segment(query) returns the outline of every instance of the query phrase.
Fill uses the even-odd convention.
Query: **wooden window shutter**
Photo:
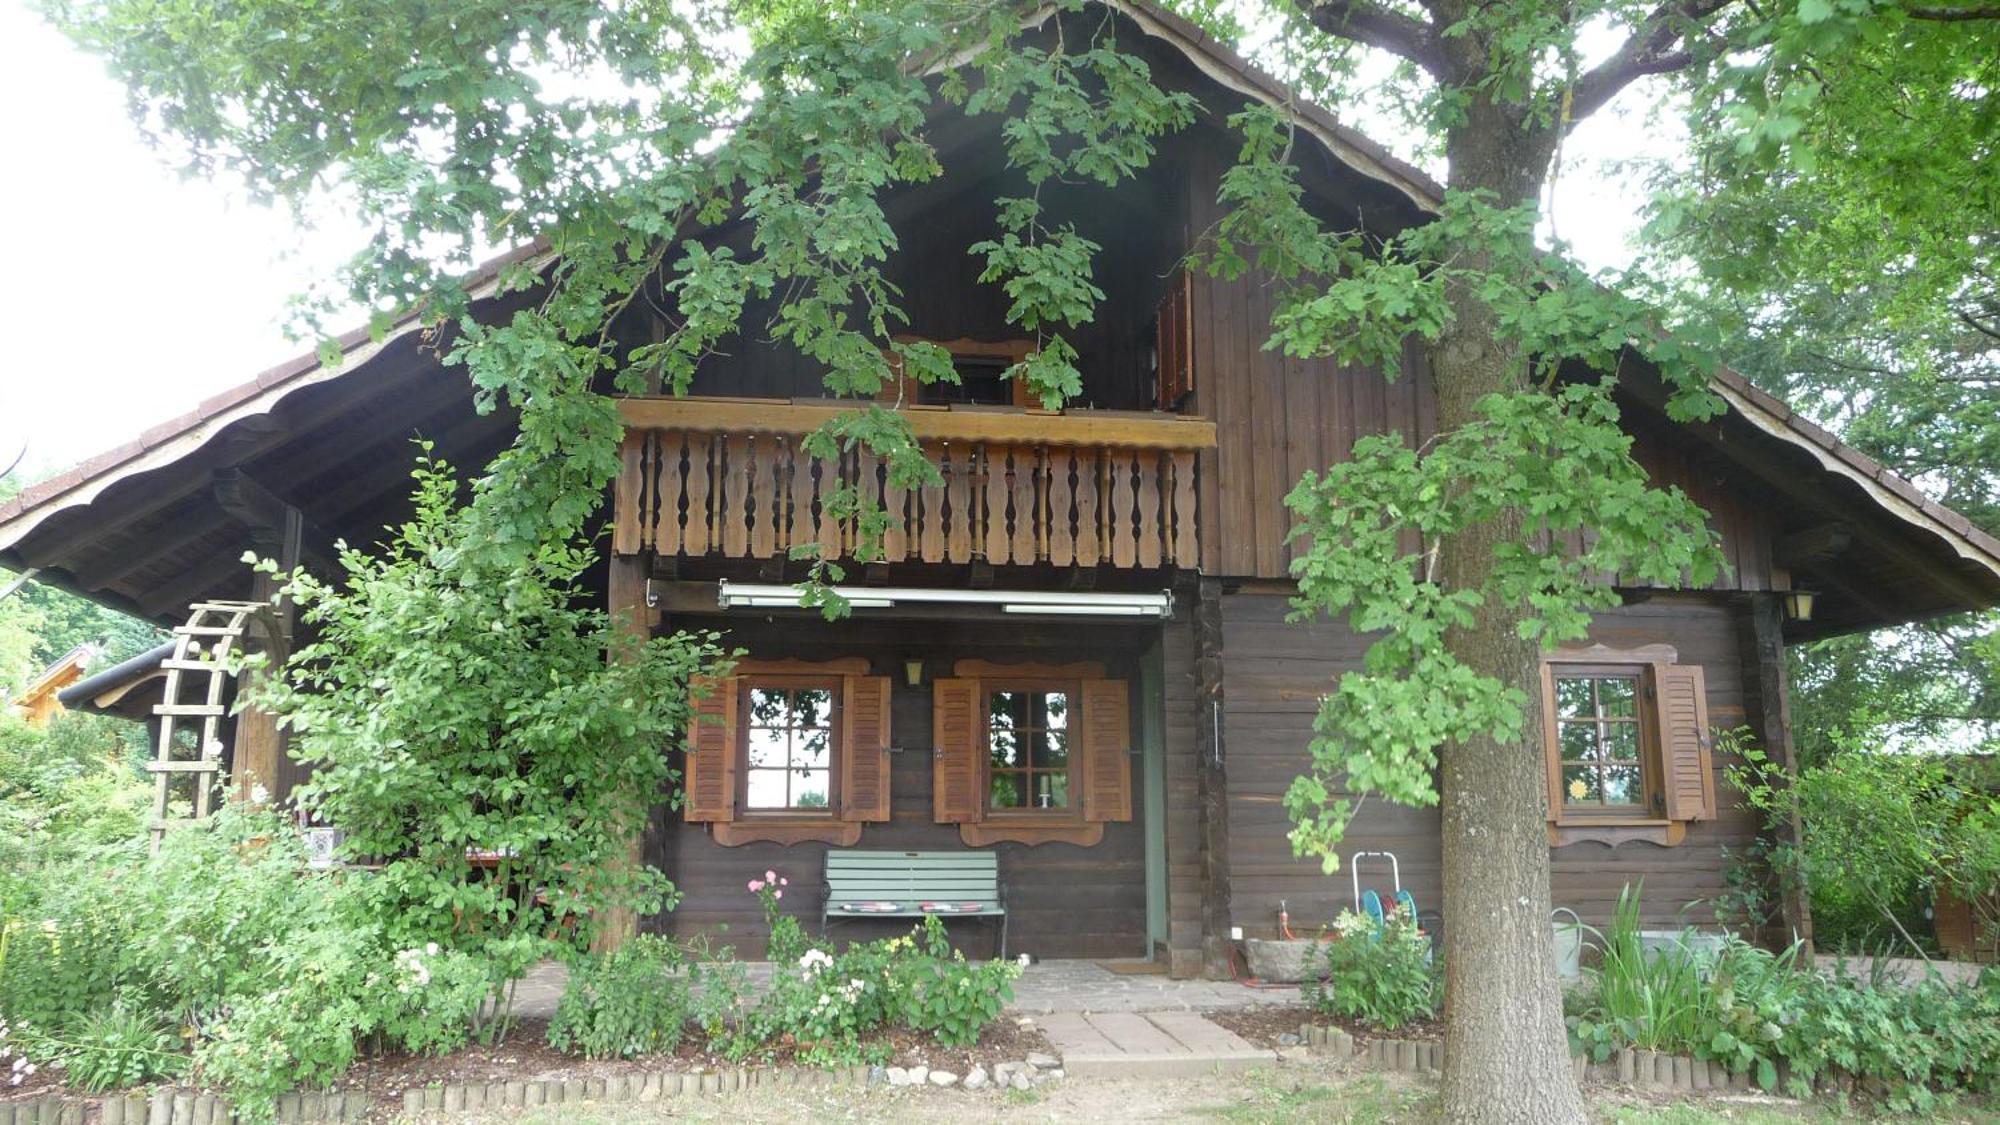
[[[934,752],[932,790],[936,823],[967,823],[981,820],[983,807],[981,788],[984,772],[981,768],[983,701],[978,678],[941,678],[934,681],[933,698]]]
[[[1124,680],[1084,680],[1081,685],[1082,702],[1083,802],[1084,818],[1088,821],[1128,821],[1133,818],[1129,755],[1131,748],[1128,686]]]
[[[1666,812],[1668,819],[1680,821],[1712,819],[1716,814],[1711,748],[1703,672],[1700,666],[1660,664],[1654,667]]]
[[[689,822],[724,822],[733,820],[736,788],[738,681],[732,677],[723,678],[695,677],[689,685],[694,690],[706,689],[707,695],[694,701],[694,713],[688,734],[684,783],[685,790],[684,817]]]
[[[1177,410],[1182,399],[1194,389],[1193,348],[1193,321],[1191,313],[1192,273],[1184,269],[1175,276],[1156,313],[1156,405],[1159,410],[1171,412]]]
[[[851,821],[886,821],[890,819],[890,736],[891,680],[884,676],[849,676],[844,678],[841,802],[841,819]]]
[[[1562,791],[1559,742],[1556,717],[1554,670],[1544,662],[1540,667],[1545,769],[1547,782],[1547,798],[1546,819],[1551,823],[1560,823],[1565,807],[1565,798]]]

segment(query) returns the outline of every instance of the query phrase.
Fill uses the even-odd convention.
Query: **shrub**
[[[686,960],[677,946],[656,935],[638,935],[613,952],[584,954],[572,960],[569,981],[547,1031],[548,1043],[557,1049],[596,1058],[628,1058],[674,1050],[682,1040],[686,1024],[694,1014]]]
[[[1308,980],[1303,991],[1306,1002],[1321,1013],[1357,1019],[1390,1030],[1436,1015],[1441,997],[1441,978],[1432,962],[1430,943],[1414,921],[1393,910],[1381,924],[1369,916],[1344,911],[1336,921],[1334,935],[1320,945],[1323,976]]]

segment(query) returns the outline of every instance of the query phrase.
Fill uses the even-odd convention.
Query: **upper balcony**
[[[883,505],[893,521],[880,546],[882,562],[1142,568],[1197,566],[1202,515],[1198,510],[1197,453],[1215,447],[1215,426],[1209,420],[1165,413],[1092,410],[1049,412],[1012,407],[914,406],[904,408],[921,445],[943,482],[915,491],[888,486],[881,460],[857,451],[829,461],[804,455],[799,440],[851,405],[820,400],[644,397],[620,401],[627,428],[615,494],[614,553],[759,560],[786,557],[795,545],[817,544],[824,558],[852,558],[860,538],[854,521],[826,513],[821,500],[842,484],[857,484],[866,500]]]

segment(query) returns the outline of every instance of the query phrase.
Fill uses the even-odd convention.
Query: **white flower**
[[[799,958],[799,965],[809,976],[815,974],[821,970],[830,967],[833,963],[831,956],[822,950],[810,949]]]
[[[1031,956],[1025,953],[1020,955],[1017,959],[1019,966],[1024,969],[1031,965]]]
[[[434,941],[426,944],[425,953],[430,956],[435,956],[439,954],[440,950],[439,944]]]

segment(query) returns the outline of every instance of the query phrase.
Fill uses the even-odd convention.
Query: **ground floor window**
[[[747,678],[742,684],[744,809],[751,812],[824,811],[833,808],[839,735],[836,705],[842,690],[838,680],[804,680],[789,678]]]
[[[1551,842],[1558,846],[1588,840],[1617,844],[1633,839],[1670,846],[1681,842],[1690,823],[1715,817],[1713,742],[1708,726],[1705,677],[1700,666],[1678,663],[1669,646],[1660,645],[1625,654],[1602,648],[1552,655],[1543,666],[1543,709]]]
[[[1000,812],[1023,810],[1065,812],[1071,808],[1069,725],[1076,694],[1074,686],[1065,682],[1003,682],[984,684],[988,703],[987,744],[989,810]]]

